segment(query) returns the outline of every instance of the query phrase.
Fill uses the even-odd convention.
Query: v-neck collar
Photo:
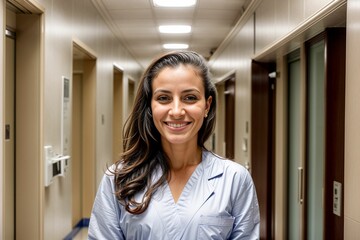
[[[209,152],[203,150],[202,157],[202,161],[196,168],[190,177],[183,190],[176,204],[171,193],[170,188],[167,182],[164,184],[163,189],[159,191],[153,199],[153,202],[156,207],[158,214],[161,216],[163,223],[169,231],[168,233],[170,238],[175,239],[181,239],[182,234],[183,235],[194,216],[208,199],[214,194],[214,187],[210,180],[223,172],[223,169],[213,172],[208,168],[211,168],[208,156]]]
[[[172,194],[169,183],[170,182],[166,181],[165,186],[166,190],[166,194],[169,194],[171,198],[172,198],[175,205],[179,205],[179,201],[187,201],[187,198],[191,191],[192,186],[197,182],[202,175],[203,173],[203,161],[204,163],[203,159],[196,167],[195,169],[190,176],[181,193],[177,201],[176,202]]]

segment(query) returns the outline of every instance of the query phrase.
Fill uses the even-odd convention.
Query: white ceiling
[[[160,8],[153,5],[152,0],[94,0],[92,1],[111,29],[138,62],[144,67],[148,65],[152,58],[166,51],[161,47],[165,43],[184,43],[189,44],[189,49],[200,53],[206,58],[210,57],[212,52],[216,49],[231,31],[244,11],[247,4],[248,0],[198,0],[195,6],[187,8]],[[159,33],[158,28],[159,25],[169,25],[188,24],[192,26],[192,32],[185,34],[167,34]]]

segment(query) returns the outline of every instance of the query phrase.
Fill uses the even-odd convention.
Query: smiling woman
[[[255,188],[249,172],[242,166],[232,161],[224,159],[207,150],[204,144],[214,130],[216,107],[216,90],[211,80],[206,61],[197,53],[189,51],[177,51],[165,54],[152,62],[145,72],[140,82],[133,109],[124,128],[124,152],[119,160],[107,171],[100,185],[95,201],[89,225],[89,239],[198,239],[202,240],[213,239],[259,239],[259,208]]]
[[[168,67],[163,69],[153,81],[152,85],[153,97],[151,103],[154,123],[161,136],[161,141],[164,147],[176,143],[178,148],[181,143],[185,151],[192,147],[197,145],[198,132],[202,125],[205,117],[211,106],[212,95],[205,99],[205,90],[202,80],[194,67],[184,65],[180,65],[176,67]]]

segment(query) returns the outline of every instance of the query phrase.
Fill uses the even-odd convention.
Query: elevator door
[[[325,108],[324,101],[325,96],[324,45],[324,40],[310,46],[307,52],[307,79],[306,83],[302,82],[301,73],[301,65],[300,56],[298,51],[289,56],[288,63],[289,78],[288,101],[289,105],[288,114],[288,124],[289,128],[288,135],[288,233],[289,239],[323,239],[323,231],[324,225],[323,221],[324,211],[323,193],[324,191],[324,136],[325,132],[324,125]]]
[[[324,204],[323,200],[324,196],[324,167],[325,163],[324,159],[325,145],[325,101],[325,73],[324,64],[325,60],[324,53],[324,40],[317,43],[309,47],[307,60],[308,64],[307,98],[307,131],[306,138],[307,146],[306,167],[307,173],[306,182],[306,218],[307,230],[306,239],[311,239],[315,240],[319,239],[323,239],[323,228]]]
[[[343,182],[341,176],[334,176],[332,172],[341,172],[343,164],[343,111],[342,113],[344,96],[342,91],[344,82],[343,65],[342,57],[344,53],[344,48],[336,52],[336,48],[329,50],[335,35],[331,36],[332,30],[327,30],[324,34],[320,34],[307,42],[305,48],[290,54],[288,58],[288,142],[288,194],[287,199],[288,239],[307,239],[311,240],[324,239],[336,239],[343,234],[342,226],[337,223],[335,227],[329,227],[340,218],[333,211],[332,195],[333,191],[333,181]],[[337,66],[330,66],[332,61],[337,62]],[[334,73],[326,74],[330,70]],[[336,122],[336,127],[331,126]]]
[[[287,171],[288,175],[287,203],[288,209],[287,211],[288,215],[288,227],[287,225],[288,233],[288,239],[294,239],[292,240],[302,239],[302,220],[302,187],[303,165],[301,157],[301,89],[301,77],[300,52],[297,51],[288,56],[288,73],[289,71],[288,80],[288,167]]]

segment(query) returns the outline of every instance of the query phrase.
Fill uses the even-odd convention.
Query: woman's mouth
[[[180,128],[184,127],[190,123],[174,123],[166,122],[166,126],[167,125],[172,128]]]

